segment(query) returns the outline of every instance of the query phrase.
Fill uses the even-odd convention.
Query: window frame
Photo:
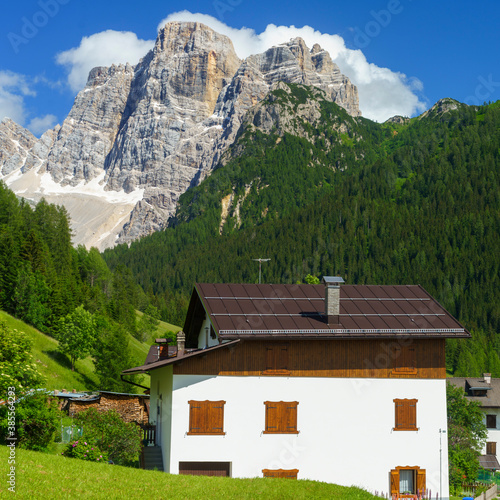
[[[487,429],[497,429],[497,415],[495,414],[486,414],[486,425]],[[492,420],[490,419],[494,419],[494,425],[490,425],[492,424],[488,422]]]
[[[393,430],[396,431],[418,431],[417,422],[417,407],[418,399],[394,399],[393,401],[395,405],[395,418]]]
[[[298,406],[299,402],[295,401],[265,401],[265,424],[263,434],[299,434],[298,425]],[[273,418],[268,410],[272,410],[276,409],[276,414]],[[277,425],[269,425],[275,423]],[[277,430],[269,430],[275,428]],[[275,421],[271,420],[274,418]]]
[[[397,495],[398,498],[415,498],[417,491],[421,492],[426,490],[426,469],[422,469],[418,466],[397,466],[389,472],[390,480],[389,484],[390,488],[390,495]],[[414,492],[407,494],[400,493],[400,470],[412,470],[414,474],[413,478],[414,486]]]
[[[187,435],[225,435],[224,428],[224,406],[226,401],[221,400],[217,401],[207,400],[203,401],[193,400],[189,400],[189,425]],[[200,409],[199,415],[195,416],[193,410]],[[200,427],[193,427],[196,425],[200,425],[200,419],[202,424]]]

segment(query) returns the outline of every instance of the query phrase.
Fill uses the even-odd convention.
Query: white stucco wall
[[[232,477],[262,477],[262,469],[299,469],[298,478],[319,480],[344,485],[356,485],[372,491],[389,492],[389,471],[397,466],[418,466],[426,469],[427,486],[434,494],[440,490],[440,429],[447,429],[445,380],[248,377],[171,375],[171,367],[152,372],[151,411],[156,405],[157,380],[161,380],[159,390],[163,395],[163,405],[171,405],[172,419],[166,422],[167,410],[163,409],[162,436],[165,471],[178,474],[179,461],[214,461],[231,462]],[[192,400],[225,400],[224,421],[225,436],[188,436],[189,414],[188,402]],[[298,401],[298,435],[263,435],[266,401]],[[394,398],[417,398],[417,431],[393,431],[395,415]],[[442,438],[442,498],[448,498],[448,465],[447,434]],[[169,380],[173,381],[173,397],[171,402],[165,400]],[[165,429],[171,425],[171,442],[167,442]]]
[[[156,425],[156,444],[161,446],[164,469],[167,472],[171,466],[170,460],[172,412],[172,398],[173,394],[172,389],[173,385],[173,366],[171,365],[153,371],[151,376],[150,403],[150,414],[149,423]]]
[[[491,428],[487,429],[488,433],[488,438],[487,436],[486,442],[496,442],[497,444],[497,461],[500,454],[500,408],[483,408],[484,416],[483,420],[486,425],[486,415],[496,415],[497,419],[496,420],[496,429]],[[486,443],[483,448],[482,454],[486,454]]]

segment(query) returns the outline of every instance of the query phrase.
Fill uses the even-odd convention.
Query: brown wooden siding
[[[445,339],[426,339],[404,340],[388,339],[340,340],[305,340],[291,341],[287,343],[287,368],[291,377],[393,378],[446,378],[445,363]],[[273,341],[242,341],[234,346],[212,352],[176,363],[173,370],[174,375],[185,374],[243,376],[273,376],[265,374],[268,367],[267,348]],[[411,345],[414,350],[411,361],[413,370],[404,371],[398,354],[400,345]],[[276,342],[276,346],[283,346],[283,342]]]

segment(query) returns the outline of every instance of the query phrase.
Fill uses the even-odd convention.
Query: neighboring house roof
[[[190,358],[198,356],[206,355],[216,350],[229,347],[239,342],[239,340],[230,341],[224,342],[215,346],[202,349],[186,350],[183,355],[162,359],[148,364],[147,359],[145,364],[140,366],[124,370],[121,374],[145,373],[172,364],[178,363]]]
[[[481,455],[483,456],[479,456],[479,462],[481,467],[485,469],[489,469],[498,470],[500,469],[500,465],[495,455]]]
[[[335,325],[328,324],[325,317],[325,285],[261,284],[217,284],[197,283],[192,295],[184,328],[188,345],[197,337],[206,313],[210,318],[211,324],[221,340],[243,338],[379,338],[401,336],[410,336],[415,338],[434,337],[470,337],[470,333],[419,285],[380,286],[376,285],[341,285],[340,290],[340,301],[339,322]]]
[[[500,378],[491,378],[490,382],[486,382],[484,378],[464,377],[454,377],[446,379],[448,382],[455,386],[463,389],[467,398],[467,399],[479,402],[483,408],[500,408]],[[474,390],[478,390],[487,393],[484,395],[474,395]]]

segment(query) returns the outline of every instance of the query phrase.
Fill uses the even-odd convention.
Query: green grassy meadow
[[[162,472],[141,470],[105,464],[92,463],[70,458],[38,452],[16,449],[16,497],[24,499],[70,499],[74,498],[99,499],[183,499],[266,499],[329,499],[374,500],[379,498],[361,489],[305,480],[269,479],[258,478],[252,479],[238,479],[215,477],[171,475]],[[8,485],[4,474],[0,486],[0,497],[7,498]],[[7,448],[2,446],[2,462],[7,463]]]
[[[76,389],[77,391],[90,390],[98,388],[98,379],[94,372],[94,365],[90,356],[76,362],[74,371],[72,371],[69,359],[57,350],[58,341],[8,314],[0,309],[0,321],[4,321],[9,328],[25,332],[33,341],[32,353],[39,370],[46,378],[45,388],[49,390],[58,389],[65,389],[69,391]],[[150,346],[154,339],[149,342],[142,342],[129,335],[129,343],[131,355],[133,362],[131,366],[140,365],[144,362]],[[162,337],[168,330],[178,332],[181,328],[161,321],[155,337]]]

